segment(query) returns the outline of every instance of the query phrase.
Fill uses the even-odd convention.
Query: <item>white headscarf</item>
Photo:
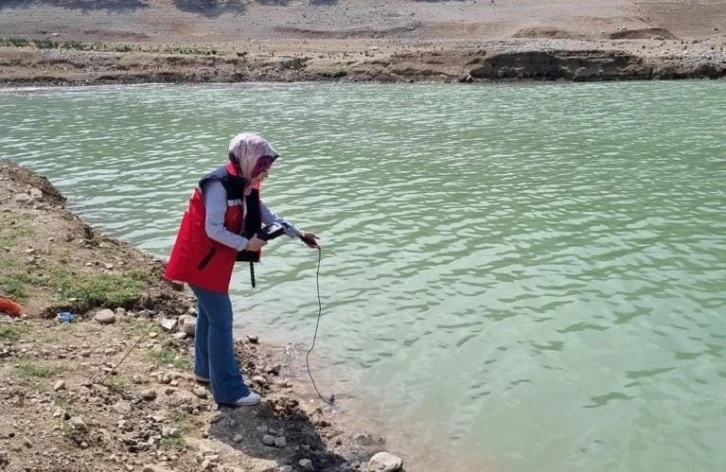
[[[257,162],[261,157],[266,156],[276,159],[280,155],[268,141],[256,134],[250,133],[242,133],[233,137],[230,142],[228,148],[228,154],[230,159],[237,164],[242,173],[242,177],[251,181],[253,171]]]

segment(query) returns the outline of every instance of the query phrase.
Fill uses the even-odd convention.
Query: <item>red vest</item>
[[[230,163],[205,176],[194,190],[184,215],[163,276],[172,281],[185,282],[214,292],[223,293],[228,292],[234,265],[238,255],[237,250],[210,239],[206,234],[205,225],[206,214],[203,195],[201,189],[204,183],[210,180],[220,180],[226,189],[228,204],[224,224],[229,231],[240,234],[253,232],[260,228],[259,201],[259,190],[255,189],[248,197],[243,194],[244,180],[237,175],[236,168]],[[243,203],[244,198],[249,208],[247,222],[245,218]]]

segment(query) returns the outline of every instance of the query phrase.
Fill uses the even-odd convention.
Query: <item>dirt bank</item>
[[[223,1],[153,0],[92,2],[84,0],[10,0],[0,5],[0,83],[8,85],[98,84],[102,83],[348,80],[466,82],[501,80],[598,80],[714,78],[726,76],[726,4],[718,0],[606,0],[557,0],[550,2],[527,0],[449,1],[371,0]]]
[[[261,343],[252,335],[237,343],[238,356],[249,381],[264,395],[261,406],[236,409],[218,408],[206,387],[195,384],[191,376],[193,332],[192,300],[186,292],[161,280],[162,262],[95,231],[65,209],[63,196],[45,179],[0,158],[0,265],[0,296],[20,301],[25,313],[19,320],[0,314],[0,471],[125,471],[172,472],[208,470],[228,472],[365,470],[372,455],[385,449],[385,441],[366,432],[342,426],[340,411],[312,397],[306,380],[294,372],[292,356],[286,349]],[[74,314],[73,322],[59,322],[55,317],[60,311]]]

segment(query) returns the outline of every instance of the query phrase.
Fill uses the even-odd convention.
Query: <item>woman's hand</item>
[[[320,239],[318,235],[314,233],[306,231],[302,231],[301,239],[309,248],[316,249],[320,249],[320,245],[318,241]]]
[[[268,243],[267,242],[261,239],[260,239],[256,236],[254,236],[248,243],[246,247],[247,250],[254,252],[259,252],[262,248],[264,246]]]

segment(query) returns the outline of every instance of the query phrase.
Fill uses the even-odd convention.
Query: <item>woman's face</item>
[[[269,169],[258,174],[254,177],[252,179],[252,183],[254,184],[259,183],[266,179],[269,175]]]

